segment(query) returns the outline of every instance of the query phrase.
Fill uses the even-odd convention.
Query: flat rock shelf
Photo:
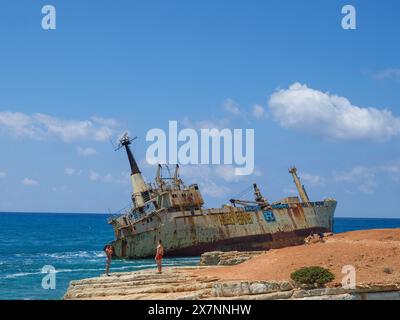
[[[306,290],[294,287],[290,281],[222,281],[215,277],[193,275],[190,271],[197,268],[181,268],[166,268],[163,274],[156,274],[154,270],[149,270],[127,273],[116,273],[109,277],[100,277],[70,282],[70,286],[64,298],[65,300],[78,299],[101,300],[195,300],[205,300],[209,299],[216,300],[222,299],[257,300],[271,300],[278,299],[319,300],[334,299],[343,300],[388,299],[400,299],[400,283],[384,284],[374,284],[358,286],[355,290],[348,290],[341,288],[325,288]]]
[[[162,274],[157,274],[154,268],[135,272],[112,273],[110,277],[103,276],[71,282],[63,299],[97,299],[122,300],[126,299],[139,300],[177,300],[181,299],[204,300],[234,299],[247,300],[269,300],[280,299],[303,300],[375,300],[379,299],[392,300],[400,300],[400,229],[386,229],[380,230],[356,231],[330,236],[320,242],[299,246],[254,253],[238,252],[223,253],[219,252],[207,253],[202,256],[200,267],[180,267],[164,268]],[[298,268],[315,265],[327,268],[335,275],[335,280],[321,288],[307,289],[300,287],[290,280],[290,274]],[[341,286],[342,275],[342,266],[353,265],[356,271],[356,285],[354,289],[346,289]]]

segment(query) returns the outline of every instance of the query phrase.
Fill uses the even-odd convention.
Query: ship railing
[[[108,223],[110,223],[115,220],[119,217],[128,215],[132,212],[133,208],[131,205],[129,205],[125,207],[110,215],[110,217],[108,219]]]
[[[304,207],[312,206],[310,207],[321,207],[325,206],[325,202],[323,201],[317,201],[315,202],[305,202],[300,204]]]

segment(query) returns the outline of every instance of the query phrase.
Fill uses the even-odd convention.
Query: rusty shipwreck
[[[300,244],[304,242],[304,238],[312,233],[332,232],[333,218],[337,203],[333,198],[311,203],[294,167],[289,170],[292,176],[300,197],[288,197],[276,202],[270,203],[263,197],[257,185],[253,184],[254,200],[231,199],[229,205],[225,205],[221,208],[205,209],[201,193],[197,184],[186,186],[180,178],[178,164],[174,173],[165,178],[161,175],[163,167],[159,165],[154,185],[146,183],[130,148],[131,140],[126,134],[120,141],[120,148],[125,148],[130,164],[133,190],[132,197],[132,206],[115,216],[110,218],[108,222],[114,229],[115,239],[112,243],[115,249],[115,255],[120,258],[142,258],[154,256],[157,240],[162,240],[167,256],[196,256],[208,251],[228,251],[233,250],[244,251],[263,250]]]

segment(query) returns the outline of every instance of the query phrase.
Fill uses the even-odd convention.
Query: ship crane
[[[259,206],[263,209],[266,208],[270,206],[269,202],[263,197],[257,185],[258,184],[253,184],[254,193],[255,199],[254,201],[247,200],[231,199],[230,200],[230,201],[234,207],[237,204],[246,206],[247,205],[252,204],[261,205]]]
[[[298,191],[300,197],[303,203],[307,206],[309,206],[310,201],[304,186],[301,182],[297,174],[297,168],[293,166],[289,169],[289,173],[291,173],[295,184]]]
[[[232,199],[228,200],[235,206],[237,204],[241,205],[256,204],[258,205],[269,206],[265,204],[265,202],[254,201],[248,200]]]

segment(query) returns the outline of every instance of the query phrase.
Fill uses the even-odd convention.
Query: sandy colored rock
[[[356,284],[371,283],[382,284],[400,282],[400,229],[384,229],[379,230],[355,231],[334,235],[324,239],[324,243],[319,243],[271,250],[262,255],[257,256],[239,265],[224,267],[218,267],[193,271],[194,274],[204,276],[215,276],[223,280],[289,280],[292,272],[302,267],[309,266],[320,266],[330,269],[335,276],[335,281],[330,286],[340,285],[343,276],[342,271],[343,266],[352,265],[356,268]],[[391,273],[385,272],[385,268],[389,268]]]
[[[214,277],[193,275],[189,272],[190,268],[186,267],[184,268],[165,268],[163,274],[157,274],[155,270],[150,269],[135,272],[117,273],[111,273],[110,277],[103,276],[95,278],[72,281],[64,299],[94,299],[99,300],[106,299],[111,300],[138,299],[136,300],[144,299],[148,300],[153,299],[197,299],[203,296],[209,296],[213,287],[213,283],[219,279]]]
[[[207,252],[201,255],[199,265],[202,266],[225,265],[236,265],[244,262],[256,256],[262,255],[267,251],[255,251],[251,252],[245,251],[247,252],[233,251],[226,252],[218,251],[213,251],[211,252]]]

